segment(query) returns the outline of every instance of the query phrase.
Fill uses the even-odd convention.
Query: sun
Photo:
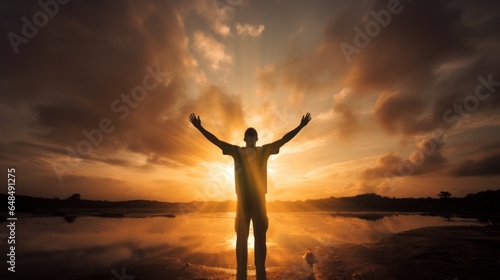
[[[229,165],[223,168],[224,170],[225,175],[229,176],[231,178],[231,182],[233,177],[234,179],[234,167],[230,165]]]
[[[252,232],[250,232],[247,242],[248,246],[248,250],[250,251],[254,250],[254,246],[255,242],[254,237]],[[227,244],[231,249],[235,249],[236,248],[236,244],[237,236],[235,233],[234,236],[228,240]]]

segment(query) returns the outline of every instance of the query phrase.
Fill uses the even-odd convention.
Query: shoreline
[[[315,267],[316,279],[496,279],[500,274],[500,256],[496,248],[500,242],[500,228],[496,226],[445,226],[443,227],[425,227],[399,233],[376,242],[361,244],[343,244],[336,248],[334,253]]]
[[[375,242],[360,244],[343,244],[322,248],[329,252],[314,264],[310,266],[304,262],[302,266],[288,267],[267,267],[268,280],[279,279],[385,279],[496,279],[500,273],[500,256],[497,251],[497,247],[500,242],[500,228],[496,226],[442,226],[440,227],[424,227],[399,233]],[[134,280],[179,279],[235,279],[235,269],[212,267],[190,263],[171,257],[162,256],[151,259],[129,260],[120,262],[112,267],[101,268],[96,271],[79,274],[66,275],[54,278],[70,280],[110,279],[112,270],[121,268],[125,271],[114,271],[120,275],[134,276]],[[249,270],[249,279],[256,279],[254,270]]]

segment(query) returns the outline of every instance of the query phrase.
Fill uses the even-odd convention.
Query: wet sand
[[[335,249],[335,253],[330,255],[326,260],[318,264],[315,268],[316,279],[458,279],[499,279],[500,273],[500,228],[484,227],[427,227],[400,233],[376,242],[359,245],[342,245]]]
[[[500,228],[494,227],[449,226],[451,227],[429,227],[412,230],[393,235],[377,242],[361,244],[343,244],[332,247],[320,248],[327,251],[328,255],[317,256],[318,262],[309,269],[307,263],[299,267],[280,267],[268,268],[268,279],[408,279],[497,279],[500,275]],[[174,258],[162,257],[148,260],[132,260],[113,265],[116,274],[111,273],[112,267],[87,272],[76,275],[66,275],[59,278],[76,280],[103,279],[151,280],[162,279],[235,279],[235,270],[231,269],[217,268],[187,263]],[[248,279],[255,279],[254,272],[250,270]],[[317,247],[313,252],[320,252]],[[124,272],[117,268],[125,268]]]

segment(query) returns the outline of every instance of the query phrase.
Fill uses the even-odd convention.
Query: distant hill
[[[31,212],[43,210],[72,209],[136,209],[141,208],[160,209],[167,209],[176,208],[180,203],[161,202],[149,200],[139,200],[117,201],[87,200],[80,198],[80,194],[74,194],[66,199],[34,197],[21,195],[15,195],[15,202],[16,212]],[[4,205],[7,205],[7,194],[0,194],[0,201],[4,201]]]
[[[358,195],[353,197],[344,197],[338,198],[332,197],[324,199],[310,200],[304,202],[310,204],[320,209],[329,210],[372,210],[395,211],[440,211],[463,212],[493,212],[500,213],[500,190],[490,190],[468,195],[464,197],[434,198],[390,198],[371,193]]]
[[[409,211],[432,212],[479,212],[500,214],[500,190],[490,190],[468,195],[464,197],[420,198],[394,198],[384,197],[373,193],[363,194],[351,197],[334,197],[302,201],[280,201],[268,202],[267,206],[269,211],[316,211],[320,210],[337,211]],[[55,211],[63,209],[137,209],[166,210],[174,212],[210,211],[234,211],[236,207],[236,201],[175,203],[146,200],[108,201],[81,199],[79,194],[74,194],[66,199],[34,197],[20,195],[16,195],[15,205],[18,212]],[[7,194],[0,194],[0,199],[7,206]],[[1,211],[7,211],[5,206]]]

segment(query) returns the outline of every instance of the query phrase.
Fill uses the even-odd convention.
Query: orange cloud
[[[265,26],[261,24],[257,26],[253,26],[249,24],[243,24],[236,23],[236,30],[238,34],[238,35],[245,36],[256,37],[260,37],[265,28]]]
[[[195,48],[210,64],[213,70],[219,70],[221,64],[227,65],[233,63],[233,55],[230,54],[223,44],[217,41],[211,36],[207,35],[200,31],[196,31],[193,36],[193,43]]]

